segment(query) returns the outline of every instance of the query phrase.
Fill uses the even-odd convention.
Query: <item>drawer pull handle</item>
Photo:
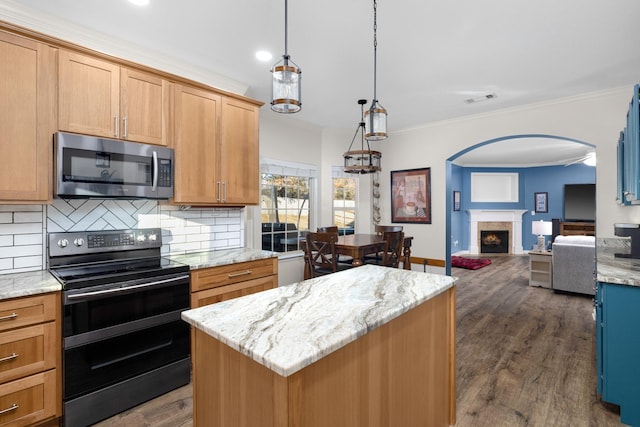
[[[252,274],[252,270],[247,270],[238,273],[228,274],[228,278],[233,278]]]
[[[0,410],[0,415],[13,411],[17,410],[19,407],[20,406],[14,403],[12,406],[6,409],[2,410]]]
[[[19,357],[19,355],[14,352],[10,355],[2,358],[0,358],[0,363],[8,361],[15,359]]]
[[[15,313],[16,312],[12,313],[12,314],[0,317],[0,321],[8,320],[12,320],[17,318],[19,316]]]

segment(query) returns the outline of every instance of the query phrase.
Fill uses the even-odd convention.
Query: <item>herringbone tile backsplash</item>
[[[241,208],[192,208],[185,210],[167,203],[148,200],[55,199],[51,205],[0,205],[0,274],[5,274],[46,269],[47,232],[56,232],[95,230],[126,229],[161,227],[163,235],[163,254],[172,254],[242,247],[244,240],[244,222]]]

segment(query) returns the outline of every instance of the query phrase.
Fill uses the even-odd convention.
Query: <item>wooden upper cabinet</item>
[[[225,204],[240,205],[257,205],[259,201],[260,188],[259,177],[259,111],[256,105],[230,98],[224,98],[222,106],[222,117],[221,126],[219,178],[223,184],[223,200]]]
[[[219,95],[213,92],[176,84],[174,95],[175,138],[174,143],[176,164],[175,169],[175,182],[173,203],[206,206],[241,206],[259,203],[259,165],[258,124],[259,118],[258,105]]]
[[[169,132],[169,82],[157,76],[125,68],[113,63],[73,52],[61,50],[59,61],[59,129],[61,130],[110,138],[114,138],[160,145],[167,145]]]
[[[0,110],[0,119],[2,123],[0,130],[0,157],[2,164],[0,168],[0,202],[5,203],[45,203],[52,198],[51,182],[52,170],[52,136],[56,129],[56,62],[57,50],[46,45],[11,34],[0,32]]]
[[[159,77],[121,67],[121,107],[122,121],[121,135],[123,139],[159,145],[168,145],[170,115],[169,117],[170,99],[170,83],[166,80]]]
[[[183,85],[174,85],[174,119],[175,133],[174,142],[175,166],[174,203],[181,204],[208,205],[216,204],[219,200],[215,171],[218,158],[217,145],[221,97],[211,92]]]

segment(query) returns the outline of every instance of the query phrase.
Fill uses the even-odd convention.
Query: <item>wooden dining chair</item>
[[[337,233],[308,232],[305,241],[305,261],[307,270],[309,274],[309,278],[325,275],[351,268],[352,266],[338,263],[338,258],[335,252],[335,243],[338,237]]]
[[[393,225],[394,226],[388,225],[375,225],[375,230],[376,234],[382,235],[385,232],[396,232],[403,231],[403,226]]]
[[[403,226],[395,225],[380,225],[376,224],[374,228],[375,233],[381,236],[386,232],[399,232],[403,231]],[[365,255],[364,260],[365,263],[371,263],[380,264],[382,260],[383,252],[377,252],[377,253]]]
[[[404,240],[404,232],[400,231],[385,231],[383,234],[383,238],[385,242],[383,251],[379,254],[381,259],[365,259],[365,263],[370,264],[374,264],[394,268],[398,268],[402,252]]]
[[[338,234],[338,226],[323,226],[317,228],[317,232],[333,233]]]
[[[337,236],[339,235],[338,228],[339,227],[334,225],[332,226],[326,226],[318,227],[317,230],[319,232],[333,233]],[[338,263],[347,264],[352,264],[353,262],[353,258],[349,256],[343,255],[338,255]]]

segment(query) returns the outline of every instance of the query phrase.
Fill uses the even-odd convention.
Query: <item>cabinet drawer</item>
[[[57,315],[61,310],[60,306],[61,302],[59,293],[52,293],[43,295],[8,300],[0,302],[0,332],[16,328],[55,320]]]
[[[214,288],[193,293],[191,299],[191,308],[196,308],[239,297],[274,288],[278,285],[278,277],[274,275],[238,283]]]
[[[278,262],[278,258],[270,258],[239,263],[196,270],[191,273],[191,290],[194,292],[232,284],[277,274]]]
[[[0,383],[12,380],[56,367],[56,357],[58,350],[56,344],[56,330],[54,321],[45,324],[28,327],[8,332],[0,333]]]
[[[56,369],[0,385],[0,427],[13,427],[29,425],[56,416]]]

